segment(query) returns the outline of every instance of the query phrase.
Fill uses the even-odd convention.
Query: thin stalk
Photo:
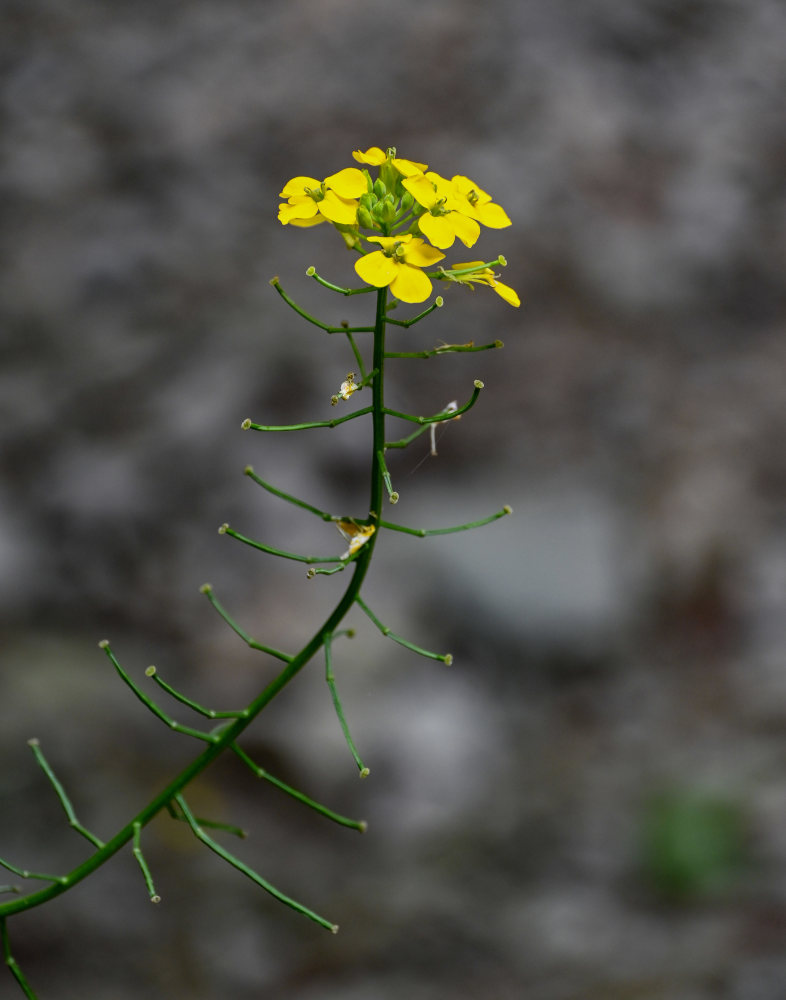
[[[62,785],[57,778],[44,756],[37,739],[30,739],[28,743],[37,761],[53,788],[67,817],[69,825],[78,833],[86,839],[95,847],[99,848],[103,847],[103,842],[83,825],[78,821],[73,807]]]
[[[325,427],[333,428],[343,423],[372,412],[373,407],[369,406],[340,417],[325,421],[310,422],[292,425],[263,425],[257,424],[248,419],[244,420],[241,425],[242,429],[269,432],[285,432]]]
[[[308,564],[333,563],[342,563],[342,556],[330,557],[321,557],[307,556],[278,549],[249,538],[237,532],[226,524],[219,527],[219,533],[228,535],[245,544],[258,550],[283,558]]]
[[[202,752],[176,776],[101,848],[52,885],[19,898],[0,903],[0,920],[43,904],[67,891],[100,867],[132,840],[136,823],[142,828],[163,809],[219,756],[234,743],[251,723],[289,682],[298,674],[324,644],[324,635],[333,633],[354,604],[368,569],[378,535],[376,531],[361,549],[354,563],[354,571],[345,591],[335,607],[304,646],[246,707],[247,716],[231,722],[218,733]],[[378,522],[381,515],[383,482],[376,454],[384,447],[385,422],[384,405],[384,358],[386,289],[378,289],[374,332],[374,367],[378,368],[372,388],[373,402],[373,435],[370,480],[369,517]]]
[[[368,824],[362,820],[355,820],[339,814],[307,796],[303,793],[282,781],[254,762],[237,744],[233,744],[231,748],[236,754],[258,778],[266,780],[277,788],[314,811],[336,823],[356,830],[360,832],[365,832]]]
[[[265,645],[250,637],[230,616],[213,594],[213,588],[208,582],[200,586],[200,592],[204,594],[214,608],[226,623],[250,648],[264,652],[284,662],[290,662],[292,657],[272,647]]]
[[[334,933],[338,932],[338,926],[332,923],[290,897],[286,895],[264,879],[255,871],[220,845],[205,832],[194,817],[182,795],[178,794],[175,799],[194,835],[211,850],[233,867],[237,869],[279,901],[319,924]]]
[[[152,678],[155,682],[159,686],[177,701],[205,717],[211,719],[242,718],[246,710],[232,711],[219,711],[207,708],[179,692],[160,677],[156,667],[152,665],[145,670],[146,676]]]
[[[357,604],[384,636],[420,655],[427,658],[443,662],[447,665],[451,665],[453,661],[453,654],[439,654],[419,646],[393,632],[390,628],[384,625],[380,620],[363,601],[358,595],[355,600]]]
[[[455,533],[487,525],[513,512],[507,504],[503,509],[482,519],[450,527],[431,529],[416,529],[382,520],[379,522],[379,526],[390,530],[406,533],[420,538]]]
[[[367,294],[378,290],[372,286],[366,286],[359,288],[347,288],[333,284],[320,276],[313,266],[308,268],[306,272],[307,276],[311,277],[321,285],[326,288],[345,296],[349,296],[361,294]],[[376,331],[376,326],[368,328],[369,332]],[[353,332],[359,332],[356,327]]]
[[[434,302],[421,312],[414,317],[408,320],[398,320],[387,317],[387,323],[405,328],[409,328],[421,320],[429,315],[437,309],[442,307],[444,301],[441,296],[437,296]],[[392,355],[386,355],[387,358]]]
[[[348,327],[345,323],[335,327],[327,324],[308,313],[293,300],[283,289],[277,276],[269,281],[282,298],[296,313],[309,322],[330,334],[343,333],[350,331],[354,333],[365,332],[373,332],[374,327]],[[334,286],[326,285],[345,294],[358,294],[353,292],[343,290]],[[369,291],[374,289],[363,289],[363,291]],[[320,278],[320,283],[325,284]]]
[[[463,345],[453,344],[440,346],[434,349],[415,352],[386,352],[386,358],[391,359],[425,359],[450,353],[469,353],[501,348],[505,345],[500,339],[483,345],[475,345],[471,342]]]
[[[330,521],[334,520],[333,515],[320,509],[273,486],[258,476],[252,466],[248,465],[244,470],[245,475],[260,486],[272,494],[286,501],[318,516],[325,521]]]
[[[365,766],[359,755],[349,729],[335,683],[335,678],[332,667],[332,636],[326,636],[324,644],[326,675],[326,682],[330,691],[336,713],[348,747],[357,766],[361,778],[367,777],[370,773],[369,768]]]
[[[473,393],[469,400],[463,405],[457,409],[448,411],[444,410],[430,417],[417,416],[386,408],[384,412],[388,415],[396,417],[420,424],[428,424],[453,419],[467,411],[474,405],[481,391],[484,387],[484,382],[475,379]]]
[[[141,831],[142,827],[138,822],[133,825],[133,843],[132,852],[138,863],[144,879],[151,903],[160,903],[161,898],[156,891],[150,870],[141,848]]]
[[[10,940],[7,932],[6,921],[4,917],[0,917],[0,938],[2,941],[2,946],[4,961],[6,965],[26,996],[32,1000],[37,1000],[36,994],[29,985],[11,951],[10,944]]]

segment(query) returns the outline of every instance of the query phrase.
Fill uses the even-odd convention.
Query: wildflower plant
[[[374,316],[367,325],[329,324],[308,313],[286,292],[277,276],[270,282],[284,303],[307,322],[347,343],[354,366],[329,402],[342,406],[363,390],[370,390],[371,402],[339,416],[292,425],[275,425],[244,420],[241,428],[267,434],[337,427],[349,421],[368,418],[372,428],[368,461],[368,505],[362,511],[334,513],[319,508],[263,479],[248,465],[244,474],[264,491],[334,526],[347,548],[339,555],[324,556],[285,551],[224,524],[218,532],[264,553],[307,565],[307,579],[350,571],[348,583],[336,605],[299,651],[287,652],[253,638],[230,614],[208,583],[200,590],[213,609],[250,649],[260,652],[276,669],[246,706],[236,710],[210,708],[172,686],[153,665],[140,676],[126,668],[107,639],[99,643],[113,670],[128,689],[161,723],[201,747],[192,760],[121,828],[104,839],[83,824],[37,739],[28,741],[32,752],[64,811],[69,826],[90,845],[87,857],[71,871],[57,875],[26,869],[19,860],[0,857],[0,866],[12,876],[14,884],[0,885],[0,945],[7,969],[26,997],[37,997],[13,954],[8,928],[10,917],[47,903],[68,891],[123,849],[131,849],[150,901],[161,902],[153,874],[143,852],[142,835],[147,824],[161,812],[185,824],[203,845],[276,899],[334,933],[339,929],[332,921],[281,891],[217,839],[217,834],[242,836],[245,832],[222,819],[197,817],[187,799],[189,785],[221,755],[230,752],[250,771],[327,820],[362,833],[367,823],[339,814],[277,778],[243,749],[243,734],[284,687],[321,652],[324,659],[326,684],[353,762],[361,778],[370,774],[350,733],[336,685],[333,663],[335,641],[355,633],[341,626],[350,609],[359,608],[382,635],[415,654],[449,666],[452,654],[433,651],[393,631],[360,595],[377,542],[392,542],[399,532],[421,538],[465,531],[486,525],[512,512],[507,505],[466,524],[421,528],[386,519],[384,507],[399,500],[384,458],[388,450],[405,448],[430,431],[432,454],[436,454],[434,430],[439,423],[458,419],[475,405],[484,386],[476,379],[464,403],[454,401],[426,416],[393,410],[385,405],[385,381],[388,362],[499,348],[502,342],[444,344],[414,352],[389,350],[387,335],[419,324],[444,304],[441,295],[407,319],[392,315],[399,303],[422,304],[433,296],[434,284],[490,287],[512,306],[520,305],[516,291],[499,281],[496,269],[506,265],[504,257],[446,266],[444,252],[457,241],[472,248],[484,227],[501,228],[510,225],[509,218],[488,194],[463,175],[446,179],[419,162],[398,157],[396,150],[373,147],[352,154],[359,167],[348,166],[322,180],[307,176],[295,176],[281,189],[280,223],[301,228],[324,224],[332,225],[347,249],[356,254],[354,270],[363,284],[357,288],[335,284],[309,267],[306,274],[327,290],[343,297],[373,294]],[[416,426],[404,437],[388,437],[390,420]],[[185,710],[199,720],[194,724],[175,720]]]

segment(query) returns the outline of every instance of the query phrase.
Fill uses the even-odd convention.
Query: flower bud
[[[395,220],[396,216],[396,208],[394,198],[392,194],[388,194],[382,203],[382,210],[381,215],[382,221],[389,224]]]
[[[409,192],[405,191],[401,199],[401,208],[403,211],[407,211],[412,208],[414,201],[413,195]]]
[[[375,228],[374,220],[368,208],[364,205],[360,203],[357,215],[359,225],[365,228]]]
[[[378,198],[383,199],[387,193],[387,189],[385,183],[379,177],[374,184],[374,192]]]

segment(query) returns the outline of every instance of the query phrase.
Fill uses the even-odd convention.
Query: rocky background
[[[304,277],[310,263],[337,282],[352,281],[351,260],[329,231],[283,229],[275,220],[278,190],[295,173],[324,175],[351,164],[351,149],[386,144],[443,172],[471,175],[509,211],[513,227],[481,236],[485,259],[504,252],[523,307],[514,311],[488,290],[447,289],[440,314],[396,338],[401,350],[500,337],[505,350],[391,365],[390,405],[427,413],[468,395],[476,377],[488,386],[472,413],[445,428],[433,459],[425,439],[390,458],[401,522],[428,528],[478,518],[511,503],[516,516],[452,539],[382,538],[366,599],[393,630],[456,658],[449,669],[387,642],[358,615],[359,637],[335,648],[337,679],[370,779],[358,783],[317,661],[261,717],[244,745],[258,761],[326,803],[370,822],[366,837],[331,826],[258,782],[235,761],[221,761],[191,793],[195,808],[250,829],[236,851],[274,883],[342,925],[335,938],[275,903],[164,817],[143,838],[163,902],[153,909],[128,851],[62,899],[11,922],[16,955],[44,1000],[361,1000],[780,1000],[786,993],[786,465],[784,404],[786,7],[778,0],[443,0],[168,0],[5,0],[0,9],[0,351],[0,753],[0,857],[39,871],[66,870],[86,855],[24,743],[37,735],[87,826],[108,837],[190,757],[192,745],[167,731],[121,685],[95,643],[106,635],[134,677],[155,662],[163,676],[205,703],[236,708],[269,679],[275,666],[232,635],[197,592],[203,581],[260,641],[296,650],[345,583],[341,577],[305,581],[303,567],[256,553],[215,532],[221,521],[285,549],[337,552],[333,529],[266,494],[240,474],[248,462],[274,484],[330,510],[363,512],[366,438],[362,427],[273,436],[241,433],[242,418],[277,424],[333,416],[328,400],[352,363],[346,345],[299,321],[267,284],[273,273],[302,304],[331,322],[362,317],[368,299],[343,301]]]

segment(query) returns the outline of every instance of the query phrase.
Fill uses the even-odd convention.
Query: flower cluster
[[[354,265],[358,275],[366,284],[379,288],[389,287],[395,297],[407,303],[424,302],[433,291],[432,279],[447,280],[473,288],[473,282],[491,287],[507,302],[516,307],[521,303],[515,291],[498,280],[492,267],[505,265],[504,257],[487,263],[478,261],[426,273],[425,269],[438,264],[457,240],[469,249],[477,242],[482,226],[498,229],[512,224],[504,209],[468,177],[455,174],[450,180],[429,169],[427,164],[398,157],[395,148],[372,147],[364,151],[358,150],[351,155],[363,168],[348,167],[321,180],[306,176],[293,177],[282,189],[278,217],[281,223],[305,228],[328,221],[339,231],[347,246],[361,255]],[[378,177],[373,181],[368,167],[378,167]]]

